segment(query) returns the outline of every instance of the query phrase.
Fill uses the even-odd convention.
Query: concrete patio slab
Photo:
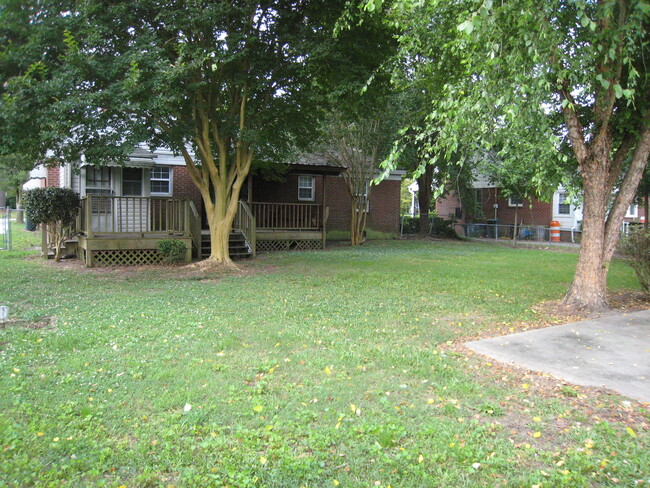
[[[544,372],[578,385],[604,387],[643,402],[650,402],[650,310],[640,312],[608,314],[597,319],[540,329],[494,338],[470,342],[466,344],[472,350],[504,363],[509,363],[537,371]]]

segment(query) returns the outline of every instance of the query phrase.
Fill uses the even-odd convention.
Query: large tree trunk
[[[433,176],[435,167],[430,164],[426,164],[425,167],[424,172],[416,179],[418,184],[418,203],[420,212],[419,223],[419,234],[429,234],[429,210],[431,206]]]
[[[580,163],[584,189],[583,224],[581,247],[574,279],[562,303],[584,310],[602,311],[608,308],[606,283],[608,268],[620,236],[620,232],[626,211],[632,202],[641,179],[650,153],[650,109],[644,116],[641,132],[629,166],[622,181],[618,183],[622,162],[630,152],[625,140],[611,158],[611,138],[607,130],[603,130],[588,147],[584,143],[574,145],[574,151]],[[612,193],[615,195],[610,209]]]
[[[196,133],[195,141],[198,149],[197,159],[201,162],[198,166],[184,146],[180,148],[188,170],[188,174],[201,193],[207,216],[211,239],[211,253],[207,261],[211,263],[235,266],[229,254],[229,237],[235,217],[239,207],[239,195],[244,182],[250,170],[253,154],[250,144],[223,134],[216,122],[209,119],[207,106],[204,99],[198,97],[195,105]],[[234,95],[233,107],[239,107],[239,131],[245,131],[246,99],[246,86],[239,92]]]
[[[214,203],[211,198],[209,202],[204,199],[204,205],[206,205],[206,211],[211,240],[210,255],[206,260],[217,264],[234,265],[229,254],[229,240],[233,223],[238,207],[239,191],[235,192],[228,199],[228,192],[222,188],[215,191]]]
[[[607,299],[606,282],[608,261],[604,261],[606,213],[609,196],[607,189],[607,175],[603,166],[597,170],[587,172],[583,175],[584,181],[584,193],[583,216],[581,246],[573,281],[563,301],[564,304],[581,309],[587,309],[591,311],[602,311],[607,309]]]

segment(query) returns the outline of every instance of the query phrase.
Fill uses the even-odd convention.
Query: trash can
[[[27,218],[25,218],[25,227],[27,231],[35,231],[37,227],[36,224],[35,224]]]
[[[494,238],[498,237],[498,228],[499,220],[497,219],[488,219],[486,220],[487,224],[487,237],[495,239]]]

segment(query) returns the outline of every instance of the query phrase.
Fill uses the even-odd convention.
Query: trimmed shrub
[[[430,214],[429,218],[430,236],[441,238],[448,238],[453,239],[458,237],[452,226],[453,226],[453,222],[450,220],[446,220],[440,217]],[[413,217],[407,216],[403,218],[402,234],[419,234],[419,216]]]
[[[433,217],[432,222],[430,233],[431,236],[442,238],[455,239],[459,237],[453,228],[453,222],[436,216],[437,217]]]
[[[26,191],[23,196],[26,215],[26,220],[34,225],[43,224],[47,225],[48,239],[48,245],[54,252],[55,261],[59,261],[61,248],[64,241],[72,236],[74,232],[75,220],[80,210],[80,196],[74,191],[67,188],[59,188],[50,187],[46,188],[38,188]]]
[[[178,239],[173,239],[163,239],[158,242],[157,247],[158,251],[163,257],[164,261],[170,264],[178,264],[184,261],[187,248],[184,242]]]
[[[642,228],[633,231],[619,242],[618,250],[629,265],[634,269],[642,289],[646,295],[650,295],[650,231]]]

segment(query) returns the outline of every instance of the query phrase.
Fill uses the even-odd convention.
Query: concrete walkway
[[[536,371],[545,372],[574,384],[607,388],[643,402],[650,402],[650,310],[624,314],[612,313],[598,319],[552,327],[467,343],[470,349],[504,363],[509,363]]]

